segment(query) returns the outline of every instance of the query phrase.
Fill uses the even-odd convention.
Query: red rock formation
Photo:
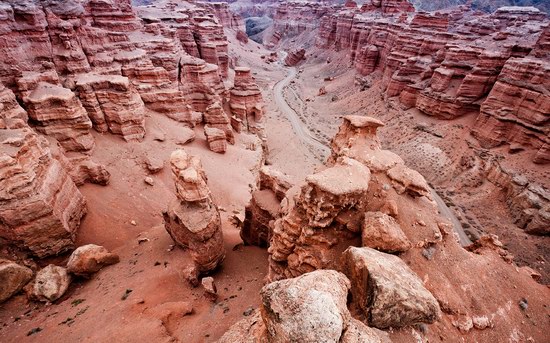
[[[10,244],[20,248],[29,249],[35,256],[42,257],[58,254],[74,248],[74,241],[82,216],[86,213],[85,200],[70,177],[58,161],[51,156],[47,142],[27,128],[0,131],[2,150],[0,169],[0,236]]]
[[[322,19],[316,43],[319,48],[332,48],[336,50],[347,50],[359,74],[368,75],[378,68],[382,73],[382,85],[388,97],[398,96],[405,108],[414,107],[429,115],[443,119],[449,119],[469,115],[479,117],[473,131],[474,135],[479,138],[483,146],[493,147],[509,141],[536,151],[533,161],[547,164],[549,150],[544,122],[548,118],[541,113],[548,113],[544,77],[547,67],[544,56],[548,54],[548,38],[547,19],[535,8],[504,8],[490,15],[476,15],[475,19],[459,10],[451,10],[434,13],[418,12],[409,24],[395,16],[378,17],[371,11],[384,6],[382,1],[371,3],[370,8],[363,8],[363,14],[348,10],[327,15]],[[499,110],[503,106],[507,108],[506,113]],[[526,68],[531,69],[520,76]]]
[[[299,49],[297,50],[289,51],[287,56],[285,59],[285,64],[288,66],[294,66],[301,62],[301,61],[305,59],[305,49]]]
[[[76,80],[76,90],[84,105],[97,130],[101,132],[108,129],[111,133],[122,135],[125,140],[139,140],[143,138],[145,134],[144,119],[144,104],[137,92],[126,77],[111,75],[86,74],[79,76]]]
[[[217,153],[225,153],[227,148],[227,140],[225,132],[223,130],[205,125],[204,128],[204,133],[210,150]]]
[[[94,148],[94,140],[90,133],[92,123],[88,117],[80,101],[71,90],[60,86],[47,83],[39,83],[33,91],[23,98],[30,119],[33,123],[38,131],[46,135],[54,137],[67,151],[86,151]]]
[[[483,147],[490,148],[506,143],[516,143],[532,149],[536,152],[532,159],[536,163],[550,163],[550,128],[547,124],[550,119],[550,85],[548,81],[550,77],[550,64],[548,60],[527,57],[522,59],[512,58],[507,61],[496,82],[481,107],[481,111],[472,130],[473,134],[480,142]]]
[[[263,98],[260,90],[251,74],[249,67],[235,67],[235,74],[234,85],[230,92],[230,98],[229,105],[232,111],[231,126],[238,132],[245,131],[258,135],[263,142],[265,138],[262,121],[264,107]]]
[[[212,271],[220,265],[225,257],[220,216],[217,208],[213,201],[210,191],[207,185],[207,179],[198,157],[188,155],[184,150],[177,150],[171,154],[170,162],[172,171],[175,181],[177,198],[169,206],[168,210],[163,213],[166,229],[175,242],[179,245],[189,248],[194,263],[192,279],[197,275]]]

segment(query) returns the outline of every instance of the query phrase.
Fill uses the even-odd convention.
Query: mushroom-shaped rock
[[[362,227],[362,246],[373,248],[381,251],[397,253],[406,251],[411,248],[411,244],[395,219],[388,215],[381,212],[366,212]]]
[[[6,300],[17,293],[29,282],[33,275],[32,270],[9,260],[0,259],[0,303]]]
[[[65,268],[51,264],[37,272],[32,291],[32,297],[38,300],[46,302],[52,302],[62,297],[69,287],[72,278]]]
[[[352,301],[364,312],[368,319],[369,325],[382,329],[392,327],[396,328],[421,323],[433,323],[439,318],[440,314],[439,304],[432,294],[426,289],[419,278],[399,257],[381,252],[367,247],[360,248],[350,247],[343,254],[342,260],[344,273],[348,276],[351,282]]]
[[[118,263],[120,260],[118,255],[110,252],[104,247],[92,244],[88,244],[77,248],[71,255],[67,264],[67,270],[72,273],[78,275],[87,275],[95,273],[105,266]]]

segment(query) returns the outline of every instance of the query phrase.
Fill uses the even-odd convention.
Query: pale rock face
[[[67,263],[67,270],[71,273],[77,275],[89,275],[97,272],[105,266],[117,263],[120,261],[119,256],[113,253],[111,253],[104,247],[92,244],[89,244],[78,247],[71,255]]]
[[[207,183],[207,179],[198,157],[189,155],[183,150],[177,150],[171,154],[170,163],[176,186],[177,198],[169,204],[168,210],[163,212],[165,227],[172,238],[178,245],[189,248],[194,264],[191,276],[209,272],[217,268],[225,258],[225,252],[219,212],[213,201]]]
[[[0,282],[0,303],[8,299],[14,295],[22,289],[31,279],[33,275],[32,270],[28,268],[11,261],[3,259],[0,259],[0,280],[3,282]]]
[[[412,245],[403,232],[396,220],[388,215],[380,212],[366,212],[362,228],[362,246],[373,248],[381,251],[397,253],[406,251],[410,249]]]
[[[352,317],[346,305],[349,286],[349,280],[341,273],[331,270],[318,270],[295,278],[274,282],[263,287],[261,291],[261,306],[260,311],[253,312],[250,316],[238,322],[231,327],[218,342],[225,343],[308,342],[385,343],[391,342],[386,333],[369,327]]]
[[[334,271],[317,271],[292,279],[274,282],[264,287],[261,292],[262,302],[262,314],[267,331],[267,337],[270,342],[338,342],[351,317],[347,309],[346,304],[349,282],[344,275]]]
[[[32,289],[32,297],[38,300],[46,302],[52,302],[63,296],[69,287],[71,281],[71,277],[65,268],[51,264],[40,270],[36,275]]]
[[[396,328],[421,323],[433,323],[439,318],[440,314],[439,304],[432,294],[425,288],[422,282],[418,277],[400,258],[368,248],[360,248],[350,247],[344,253],[342,259],[344,266],[344,272],[350,280],[353,300],[364,312],[368,319],[369,324],[380,329],[386,329],[390,327]]]
[[[85,200],[77,188],[74,182],[58,160],[52,158],[47,142],[29,129],[18,129],[16,130],[0,130],[1,151],[0,164],[0,236],[17,247],[29,250],[38,257],[43,257],[58,254],[73,248],[76,234],[82,217],[86,212]]]

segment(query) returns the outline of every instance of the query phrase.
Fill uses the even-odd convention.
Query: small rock
[[[428,260],[431,260],[433,257],[434,252],[435,254],[436,249],[434,246],[430,246],[428,247],[423,249],[422,252],[422,256]]]
[[[68,271],[76,275],[81,275],[86,276],[95,273],[105,266],[118,263],[120,259],[118,255],[110,252],[104,247],[93,244],[89,244],[77,248],[71,255],[68,261],[67,266]]]
[[[201,283],[203,287],[205,290],[206,295],[211,301],[215,301],[217,298],[217,290],[214,281],[213,277],[206,277],[202,278]]]
[[[146,168],[150,173],[154,174],[160,172],[164,167],[164,160],[157,156],[146,156],[144,162]]]
[[[528,303],[527,299],[523,298],[519,301],[519,303],[518,304],[520,308],[524,311],[528,309]]]
[[[154,180],[150,177],[146,177],[144,180],[145,183],[151,186],[155,185],[154,184]]]
[[[197,287],[199,284],[198,275],[198,271],[194,266],[192,267],[188,267],[183,270],[183,275],[184,277],[189,283],[192,287]]]
[[[133,291],[132,289],[126,289],[125,292],[121,298],[121,300],[124,300],[122,301],[126,300]]]
[[[135,220],[133,220],[129,223],[131,223],[131,225],[136,226],[137,224]]]
[[[488,317],[484,316],[480,316],[476,317],[473,317],[472,319],[473,325],[476,329],[481,330],[492,327],[492,324]]]
[[[31,297],[40,301],[48,302],[52,302],[60,298],[67,290],[72,279],[65,268],[51,264],[38,272],[34,281]]]
[[[195,139],[195,135],[194,131],[191,128],[185,127],[181,129],[181,130],[178,134],[177,138],[176,139],[176,144],[181,145],[185,145],[191,142]]]
[[[243,313],[244,316],[249,316],[254,312],[254,308],[252,307],[250,307],[246,309]]]

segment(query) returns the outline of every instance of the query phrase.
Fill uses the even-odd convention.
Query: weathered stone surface
[[[403,232],[396,220],[388,215],[380,212],[366,212],[362,228],[362,246],[373,248],[381,251],[393,253],[404,252],[411,248],[412,245]]]
[[[359,248],[351,247],[344,252],[342,259],[345,273],[351,281],[351,289],[353,300],[364,312],[368,319],[369,324],[377,328],[386,329],[390,327],[399,327],[421,323],[432,323],[438,319],[440,315],[439,305],[435,298],[424,286],[422,282],[418,277],[400,258],[368,248]]]
[[[262,120],[264,113],[264,104],[261,92],[250,72],[250,68],[246,67],[235,67],[235,74],[234,85],[230,92],[230,99],[229,103],[232,114],[231,123],[234,130],[238,132],[244,131],[256,134],[264,141],[266,140]]]
[[[191,274],[198,274],[207,273],[217,268],[225,258],[225,253],[220,215],[217,208],[212,199],[210,191],[207,185],[207,179],[198,157],[189,155],[183,150],[176,150],[171,156],[170,163],[176,186],[177,198],[169,204],[168,210],[163,212],[165,227],[172,238],[178,245],[189,248],[194,264],[195,271]]]
[[[204,126],[204,133],[210,150],[217,153],[225,153],[227,149],[227,145],[226,136],[225,132],[220,129],[208,126]]]
[[[30,119],[37,123],[36,129],[40,132],[57,139],[64,148],[69,151],[86,151],[91,150],[94,146],[94,140],[90,133],[92,124],[79,100],[71,90],[57,85],[41,82],[28,95],[23,98]]]
[[[313,270],[327,268],[332,265],[338,253],[338,244],[348,238],[341,234],[344,228],[352,232],[360,232],[360,225],[359,220],[367,205],[365,201],[370,181],[370,172],[367,167],[355,160],[344,157],[338,160],[335,165],[306,178],[306,183],[302,185],[301,190],[297,187],[287,193],[288,200],[292,199],[290,205],[283,212],[282,218],[275,220],[273,234],[268,251],[270,255],[270,270],[267,277],[271,280],[299,275]]]
[[[110,252],[104,247],[93,244],[89,244],[78,247],[71,255],[67,263],[67,271],[76,275],[89,275],[97,272],[105,266],[118,263],[120,260],[118,255]]]
[[[287,56],[285,59],[285,64],[288,66],[295,66],[303,60],[305,60],[305,53],[306,53],[305,49],[299,49],[297,50],[289,51]]]
[[[0,259],[0,303],[8,299],[14,295],[22,289],[31,279],[33,275],[32,270],[28,268],[11,261],[3,259]]]
[[[106,75],[86,74],[76,78],[76,91],[96,128],[101,132],[108,130],[112,133],[122,135],[125,140],[141,140],[145,134],[144,119],[145,121],[144,105],[139,95],[126,77],[113,75]]]
[[[37,272],[32,289],[31,297],[40,301],[48,302],[52,302],[63,296],[68,289],[71,282],[71,277],[65,268],[51,264]]]
[[[58,160],[52,158],[47,142],[29,129],[19,129],[15,130],[0,130],[0,140],[2,148],[0,158],[0,236],[17,247],[30,250],[34,254],[40,257],[58,254],[73,248],[76,232],[80,224],[80,220],[86,212],[85,200],[66,171]]]
[[[346,328],[351,317],[346,306],[346,302],[349,286],[349,282],[344,275],[335,271],[326,271],[322,270],[309,273],[296,278],[274,282],[264,287],[261,291],[262,302],[261,307],[269,342],[339,342],[343,332]]]

